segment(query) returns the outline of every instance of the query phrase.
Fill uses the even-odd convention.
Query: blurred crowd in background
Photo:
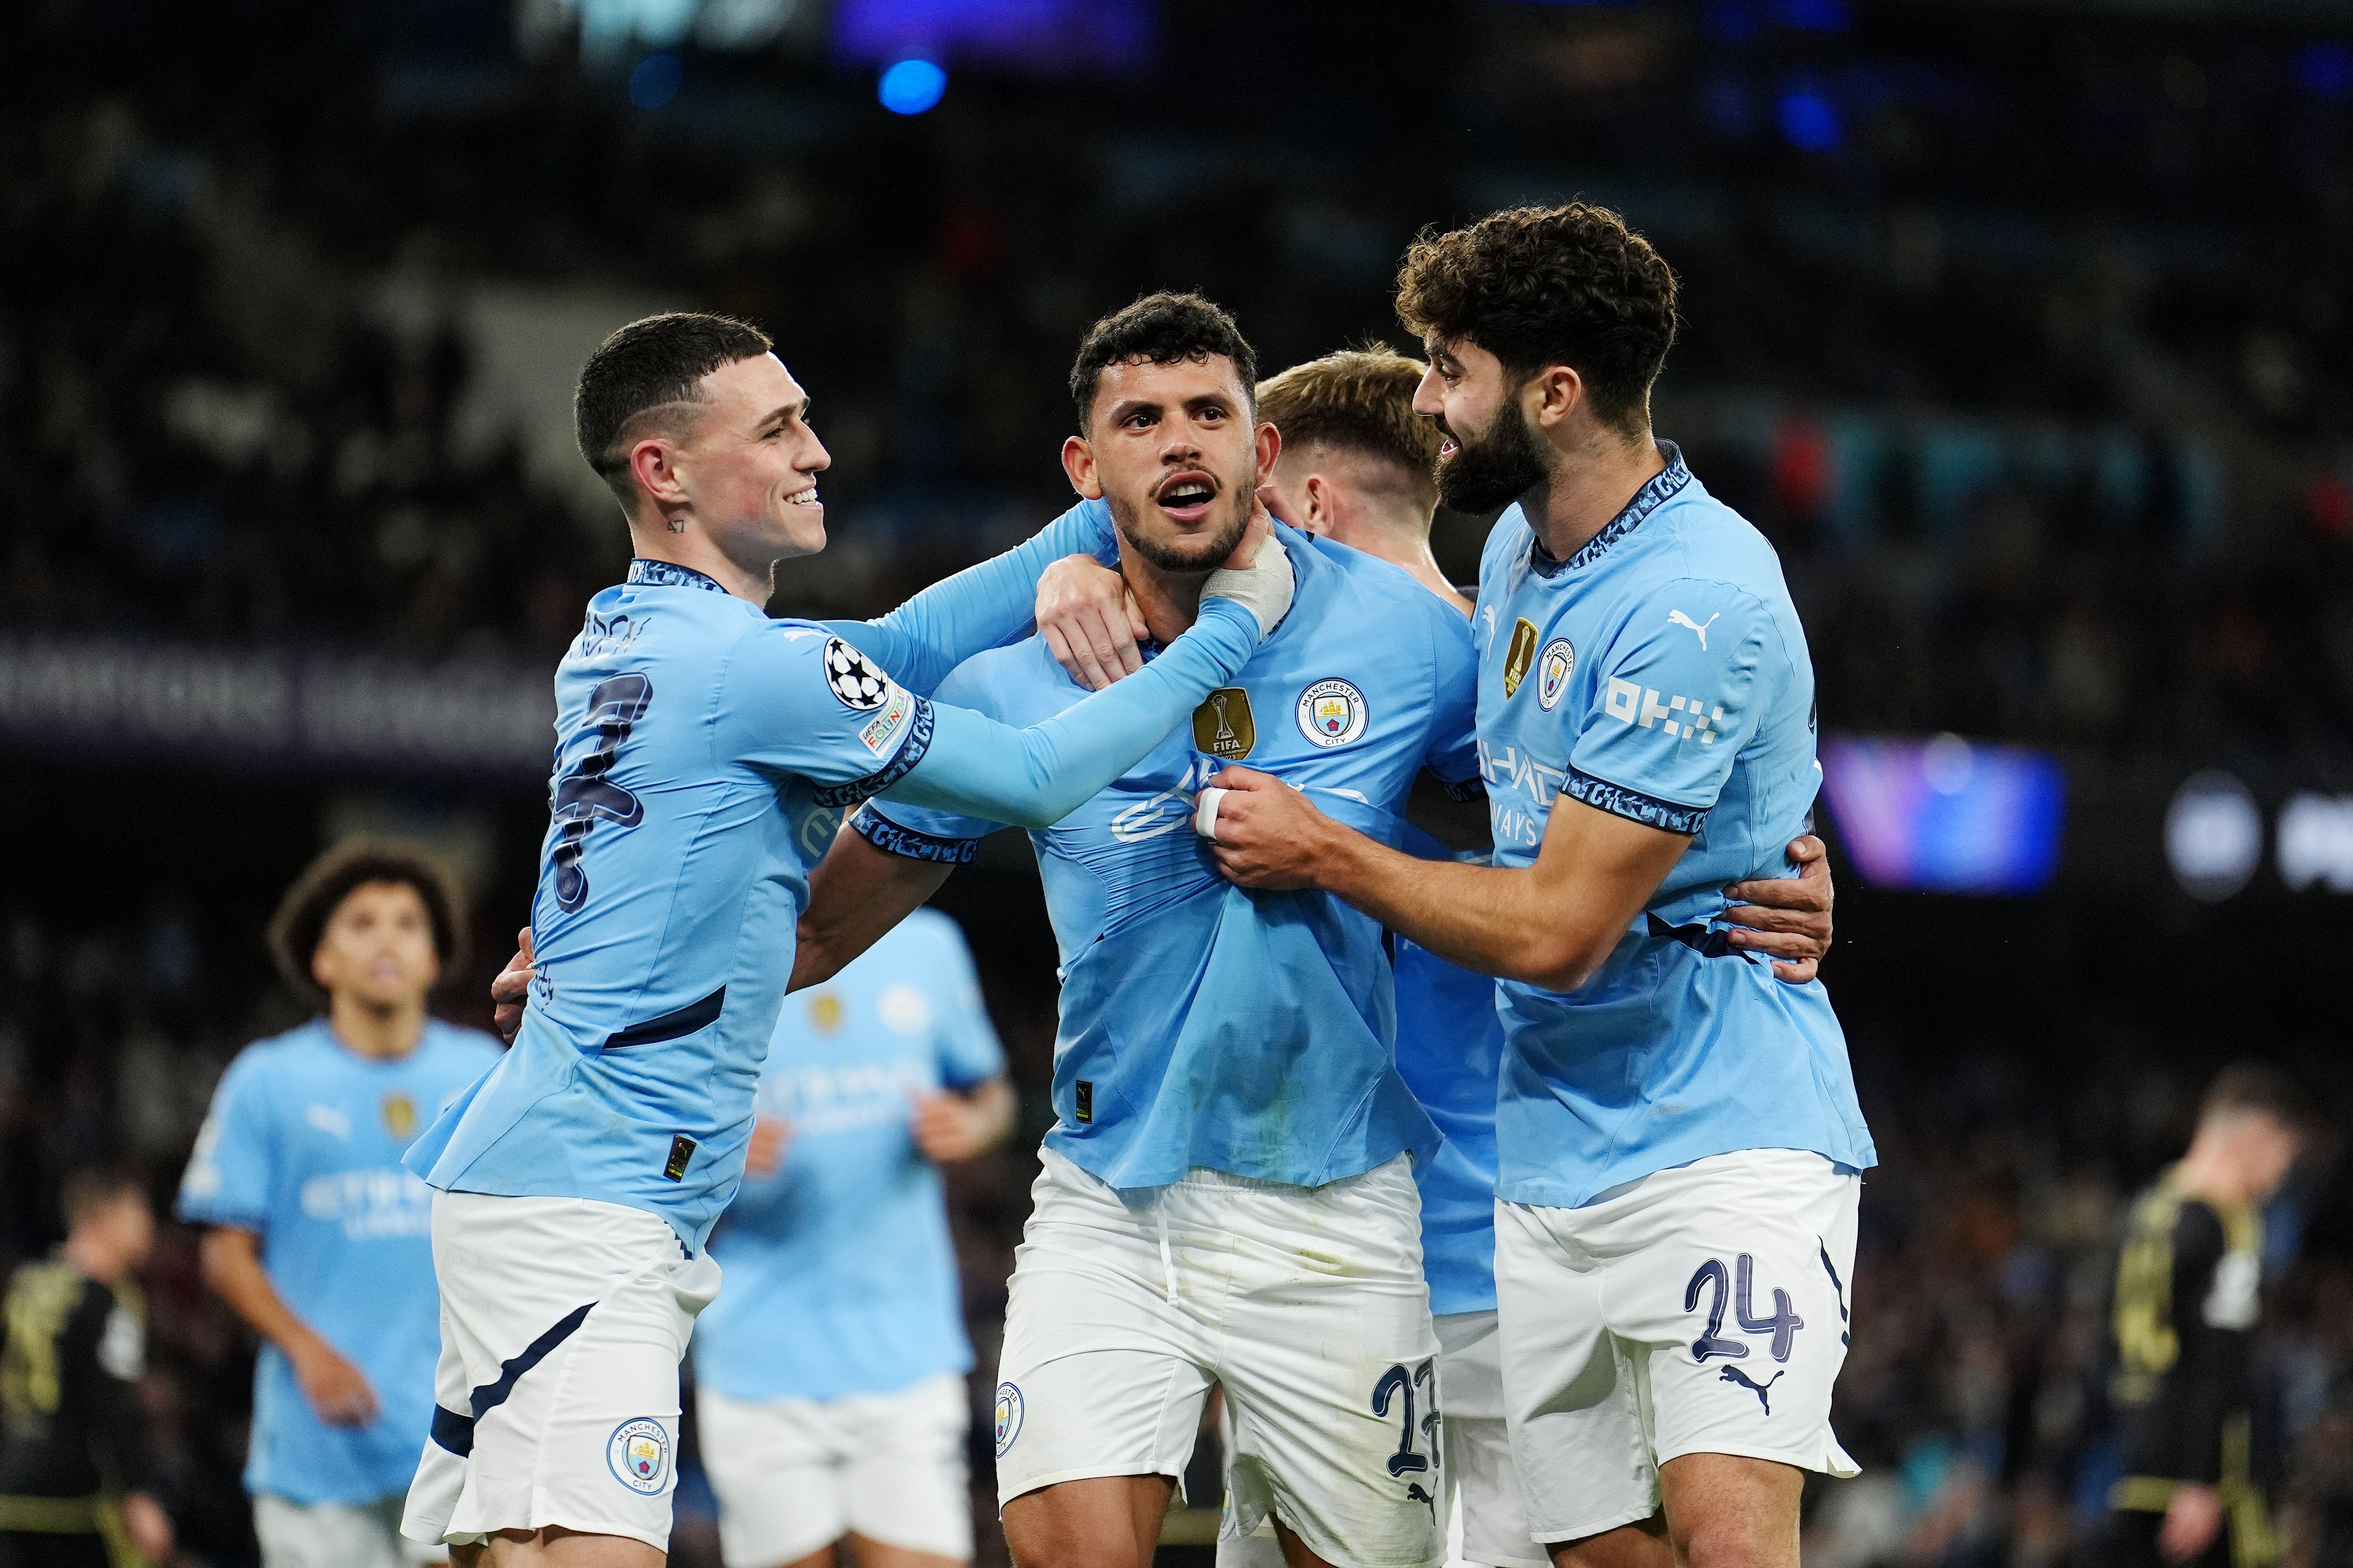
[[[567,449],[561,393],[604,330],[669,304],[730,310],[765,326],[816,400],[833,548],[782,574],[777,613],[871,615],[1059,512],[1067,363],[1088,321],[1153,286],[1198,287],[1235,310],[1271,370],[1396,328],[1388,281],[1412,232],[1511,201],[1584,195],[1621,207],[1682,271],[1687,321],[1659,395],[1658,427],[1778,545],[1810,636],[1826,730],[1962,732],[2111,760],[2286,762],[2345,786],[2353,755],[2353,24],[2146,22],[2103,11],[1870,0],[1671,0],[1583,5],[1113,6],[1144,31],[1095,55],[962,72],[927,114],[891,113],[817,4],[772,5],[723,41],[694,7],[531,4],[55,3],[18,17],[0,79],[0,425],[20,464],[0,508],[0,632],[337,647],[551,663],[628,555],[619,519]],[[2342,927],[2234,928],[2196,1016],[2152,999],[2137,931],[2200,947],[2180,910],[2051,896],[1947,922],[1852,891],[1831,966],[1884,1164],[1868,1184],[1840,1432],[1868,1473],[1811,1504],[1810,1563],[2086,1562],[2112,1473],[2091,1375],[2120,1206],[2178,1150],[2203,1071],[2232,1054],[2272,1055],[2327,1096],[2342,1005],[2227,979],[2231,954],[2269,953],[2316,986]],[[216,1074],[245,1041],[295,1020],[261,959],[260,921],[356,781],[201,779],[49,761],[26,771],[18,804],[47,829],[0,891],[0,1247],[20,1259],[49,1244],[61,1171],[104,1152],[174,1180]],[[2261,1441],[2302,1563],[2353,1562],[2353,1231],[2326,1156],[2275,1208]],[[190,1560],[241,1562],[249,1343],[199,1283],[191,1235],[168,1228],[151,1279],[156,1328],[147,1396]],[[1032,881],[1003,864],[952,883],[1035,1124],[1050,1068],[1052,962]],[[470,1022],[524,910],[544,801],[479,785],[434,801],[476,845],[477,959],[443,1001]],[[1035,1136],[952,1180],[984,1388]],[[2015,972],[2038,1005],[1925,1018],[1904,977],[1937,965]],[[1468,579],[1486,519],[1442,516],[1440,560]]]

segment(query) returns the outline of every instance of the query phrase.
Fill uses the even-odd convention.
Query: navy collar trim
[[[698,588],[724,595],[729,591],[713,578],[696,570],[672,563],[645,558],[635,558],[630,563],[626,581],[629,585],[658,585]]]
[[[1648,480],[1623,510],[1599,532],[1565,561],[1551,558],[1538,537],[1531,541],[1530,566],[1538,575],[1549,578],[1564,571],[1580,569],[1589,564],[1609,548],[1638,527],[1651,512],[1691,482],[1693,477],[1675,442],[1660,439],[1655,445],[1666,459],[1666,468]]]

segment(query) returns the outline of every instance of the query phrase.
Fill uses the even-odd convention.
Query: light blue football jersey
[[[404,1492],[415,1472],[417,1448],[431,1423],[440,1323],[429,1234],[430,1188],[399,1163],[410,1142],[501,1056],[496,1040],[478,1032],[428,1020],[417,1048],[398,1060],[372,1060],[344,1047],[322,1018],[247,1047],[223,1075],[183,1180],[176,1213],[189,1223],[236,1226],[259,1234],[266,1271],[287,1306],[362,1370],[378,1394],[380,1415],[363,1427],[331,1426],[315,1416],[281,1352],[265,1343],[258,1360],[246,1487],[301,1504],[364,1502]]]
[[[918,910],[827,983],[786,998],[761,1074],[757,1112],[784,1120],[792,1129],[784,1166],[767,1178],[747,1176],[711,1244],[726,1277],[719,1296],[697,1321],[692,1344],[698,1384],[736,1400],[818,1399],[893,1391],[942,1373],[963,1373],[973,1365],[939,1172],[919,1151],[910,1131],[913,1097],[942,1089],[964,1090],[1003,1072],[1003,1054],[982,1004],[969,953],[955,922],[934,910]]]
[[[1670,445],[1666,465],[1599,534],[1563,563],[1543,555],[1518,505],[1499,517],[1483,552],[1477,618],[1479,748],[1498,866],[1533,862],[1556,795],[1694,839],[1597,973],[1571,994],[1504,980],[1498,989],[1507,1043],[1498,1114],[1499,1195],[1514,1202],[1573,1207],[1625,1181],[1714,1154],[1759,1148],[1809,1149],[1851,1169],[1874,1163],[1839,1024],[1820,983],[1789,986],[1727,944],[1718,925],[1727,883],[1759,875],[1793,875],[1784,847],[1807,827],[1817,788],[1812,674],[1804,634],[1770,544],[1739,515],[1707,494]]]
[[[1050,560],[1095,545],[1095,532],[1066,518],[1017,551],[934,587],[881,623],[843,626],[774,619],[702,574],[662,562],[636,561],[626,584],[598,593],[555,678],[558,742],[532,922],[537,972],[513,1050],[410,1151],[406,1163],[438,1188],[492,1194],[577,1197],[639,1208],[664,1217],[691,1255],[737,1187],[758,1076],[788,978],[808,878],[846,808],[887,789],[934,805],[985,802],[1044,821],[1100,788],[1248,658],[1259,637],[1249,610],[1215,600],[1147,688],[1124,680],[1061,720],[1022,732],[943,705],[897,682],[886,669],[944,670],[959,658],[1029,634],[1037,575]]]
[[[1497,1104],[1504,1038],[1493,980],[1432,954],[1401,935],[1393,937],[1398,1067],[1409,1089],[1443,1136],[1443,1143],[1415,1170],[1420,1200],[1424,1273],[1434,1315],[1496,1310],[1493,1267]],[[1445,858],[1434,844],[1407,847],[1429,858]]]
[[[1052,827],[1033,833],[1063,979],[1049,1145],[1117,1189],[1159,1186],[1198,1166],[1287,1184],[1316,1185],[1361,1173],[1409,1149],[1426,1165],[1439,1139],[1396,1068],[1393,990],[1379,926],[1323,892],[1248,892],[1225,882],[1189,823],[1197,789],[1229,762],[1267,771],[1306,791],[1323,810],[1392,845],[1402,841],[1404,800],[1424,766],[1447,784],[1468,784],[1476,770],[1470,722],[1471,647],[1463,617],[1395,565],[1282,527],[1299,582],[1290,614],[1240,672],[1133,770]],[[1063,710],[1085,695],[1037,638],[969,660],[942,685],[941,696],[1018,724]],[[869,841],[892,853],[962,861],[993,823],[878,801],[853,820]]]

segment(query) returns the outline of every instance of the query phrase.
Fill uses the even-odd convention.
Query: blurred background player
[[[173,1532],[164,1510],[147,1491],[148,1444],[139,1396],[146,1331],[144,1301],[132,1278],[149,1255],[155,1228],[147,1195],[136,1177],[122,1172],[87,1169],[69,1176],[62,1190],[68,1236],[52,1258],[21,1266],[10,1279],[5,1303],[5,1342],[0,1369],[0,1568],[135,1568],[171,1554]]]
[[[2110,1494],[2118,1568],[2193,1563],[2259,1568],[2281,1555],[2253,1464],[2253,1342],[2260,1317],[2264,1248],[2261,1209],[2283,1183],[2307,1141],[2314,1116],[2303,1091],[2275,1067],[2243,1062],[2223,1069],[2204,1094],[2189,1148],[2134,1205],[2114,1280],[2108,1395],[2122,1427],[2124,1474]]]
[[[439,1322],[429,1237],[430,1190],[398,1163],[415,1135],[500,1058],[491,1037],[429,1017],[427,998],[461,949],[457,891],[438,862],[413,846],[359,839],[327,850],[290,888],[269,928],[269,944],[287,985],[325,1008],[302,1026],[248,1047],[222,1078],[181,1187],[180,1217],[207,1226],[201,1249],[206,1281],[265,1343],[255,1370],[255,1410],[245,1479],[266,1568],[389,1568],[402,1561],[441,1561],[445,1552],[406,1546],[397,1535],[401,1500],[431,1416]]]
[[[965,1374],[973,1366],[938,1165],[972,1158],[1000,1142],[1013,1126],[1015,1101],[964,938],[948,917],[921,909],[827,983],[786,1000],[765,1064],[744,1181],[712,1243],[726,1283],[698,1322],[693,1346],[700,1452],[720,1505],[721,1544],[727,1568],[828,1568],[845,1540],[860,1568],[952,1568],[973,1556],[966,1450],[973,1415]]]

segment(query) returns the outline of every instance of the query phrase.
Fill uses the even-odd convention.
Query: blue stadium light
[[[2353,47],[2338,41],[2324,41],[2308,44],[2296,50],[2294,58],[2296,78],[2305,89],[2323,99],[2337,100],[2353,94]]]
[[[1839,144],[1843,132],[1836,106],[1819,90],[1801,87],[1786,89],[1777,103],[1777,121],[1786,140],[1799,150],[1813,153],[1828,151]]]
[[[878,100],[894,114],[918,115],[937,105],[944,94],[948,78],[943,68],[932,61],[915,57],[892,63],[881,72],[878,86]]]
[[[1774,0],[1771,16],[1778,25],[1790,29],[1831,33],[1844,33],[1852,26],[1852,14],[1848,0]]]
[[[628,83],[629,97],[634,105],[642,110],[654,110],[667,106],[677,98],[682,85],[683,67],[677,56],[666,53],[658,53],[646,58],[632,69]]]

